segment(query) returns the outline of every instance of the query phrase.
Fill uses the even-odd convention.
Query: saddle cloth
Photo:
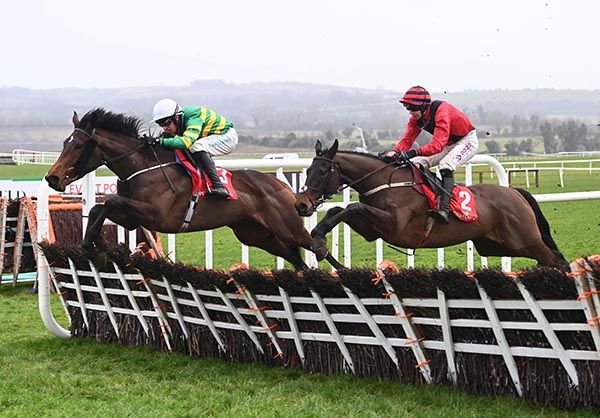
[[[469,223],[475,222],[479,219],[476,209],[476,203],[472,191],[463,185],[456,185],[454,186],[450,204],[450,211],[461,221]],[[415,190],[426,197],[430,207],[433,211],[437,209],[437,203],[436,194],[427,180],[418,169],[412,166]],[[441,188],[441,183],[436,186]]]
[[[212,184],[208,176],[202,176],[200,172],[189,159],[186,154],[182,150],[176,149],[175,151],[177,162],[183,165],[190,176],[192,181],[192,195],[198,195],[199,198],[207,198],[206,194],[208,193],[209,187],[212,188]],[[217,167],[217,173],[219,176],[224,187],[228,190],[229,194],[228,200],[237,200],[238,196],[236,191],[233,187],[231,180],[231,172],[221,167]]]

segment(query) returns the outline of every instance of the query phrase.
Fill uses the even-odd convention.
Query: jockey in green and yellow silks
[[[237,146],[238,136],[231,122],[224,116],[217,113],[213,110],[202,106],[190,106],[182,108],[172,99],[162,99],[155,104],[153,111],[153,121],[163,129],[162,137],[156,140],[157,144],[170,148],[183,149],[189,149],[198,166],[206,172],[213,185],[211,196],[221,198],[227,198],[229,194],[218,177],[212,155],[227,155]]]

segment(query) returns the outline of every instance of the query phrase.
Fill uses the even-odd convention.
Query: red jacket
[[[419,121],[411,117],[404,135],[393,148],[398,151],[405,151],[409,150],[420,133],[423,129],[433,134],[433,138],[431,142],[417,149],[417,155],[422,156],[431,156],[439,153],[448,145],[453,144],[473,130],[474,128],[467,116],[455,107],[446,102],[440,101],[434,101],[425,112],[422,118]]]

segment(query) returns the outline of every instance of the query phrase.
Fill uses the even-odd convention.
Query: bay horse
[[[319,140],[315,146],[316,155],[308,169],[305,188],[297,197],[295,206],[300,216],[310,216],[319,204],[336,193],[343,184],[351,185],[359,194],[359,202],[350,204],[345,208],[337,207],[331,208],[310,234],[313,238],[312,249],[326,248],[326,235],[337,223],[344,222],[370,242],[380,238],[390,244],[406,248],[436,248],[449,246],[472,240],[479,254],[485,256],[525,257],[537,260],[539,264],[568,269],[568,264],[551,236],[548,223],[532,195],[524,190],[486,184],[468,186],[474,196],[479,219],[474,223],[466,223],[451,215],[450,224],[428,223],[426,212],[429,207],[426,198],[413,189],[413,174],[410,167],[386,163],[374,155],[349,151],[338,151],[338,143],[336,139],[330,149],[324,149]]]
[[[100,232],[106,218],[130,230],[142,226],[149,230],[167,233],[178,233],[190,201],[192,184],[191,179],[181,164],[176,164],[174,150],[148,145],[139,132],[142,122],[136,117],[117,114],[99,108],[87,112],[80,121],[76,111],[73,116],[74,132],[64,141],[62,152],[44,178],[51,187],[58,191],[64,191],[67,185],[103,165],[109,168],[118,176],[117,195],[110,197],[102,204],[95,205],[90,211],[87,227],[82,245],[89,252],[103,248],[104,242]],[[297,269],[305,269],[306,265],[301,257],[300,248],[310,249],[311,237],[294,207],[295,196],[289,187],[272,175],[251,170],[232,171],[231,181],[238,195],[238,200],[200,199],[187,231],[198,231],[228,226],[242,243],[262,249],[289,262]],[[328,254],[316,253],[318,260],[326,258],[331,262],[337,262]]]

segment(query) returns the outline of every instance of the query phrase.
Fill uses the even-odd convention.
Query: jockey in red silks
[[[430,168],[437,165],[442,177],[443,190],[437,190],[439,206],[437,211],[428,211],[428,215],[448,224],[451,197],[454,184],[454,173],[458,167],[466,162],[474,156],[478,149],[478,140],[476,132],[468,117],[455,107],[446,102],[437,100],[432,102],[430,95],[426,89],[420,86],[414,86],[409,89],[399,101],[404,105],[411,115],[405,134],[397,143],[393,150],[385,152],[381,157],[386,161],[398,160],[404,162],[410,159],[426,168]],[[422,130],[429,132],[433,135],[431,142],[416,149],[410,149]]]

